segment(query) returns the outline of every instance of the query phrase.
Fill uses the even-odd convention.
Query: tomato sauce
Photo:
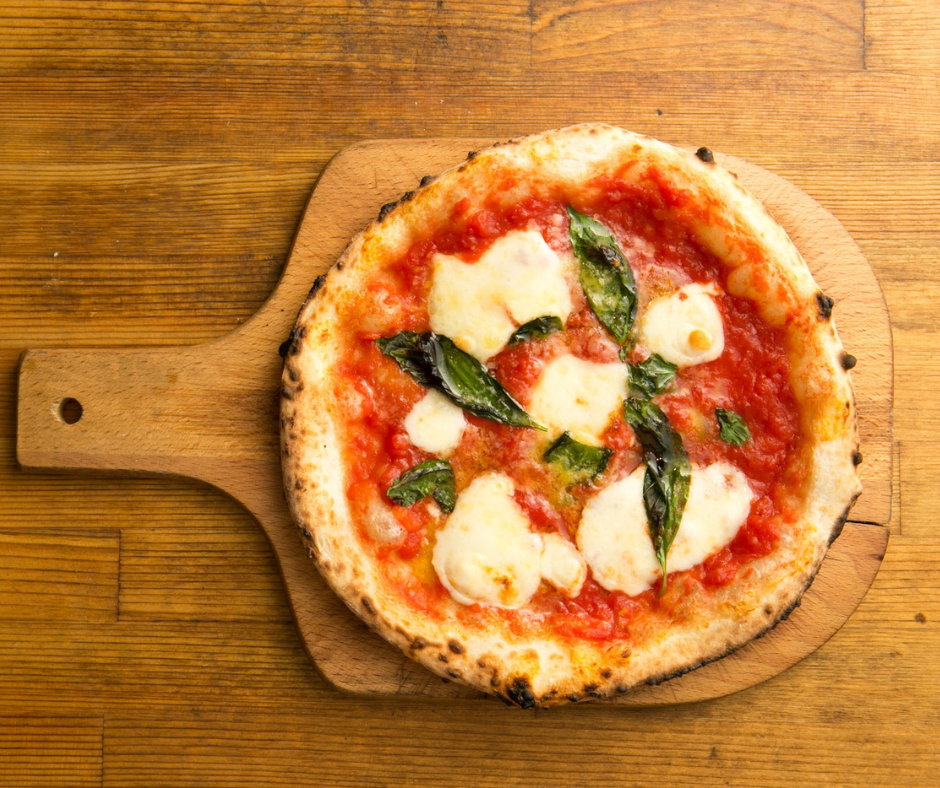
[[[801,481],[799,417],[780,332],[764,324],[751,302],[725,293],[715,298],[724,323],[725,349],[717,360],[679,370],[673,390],[656,400],[680,434],[693,465],[729,461],[746,475],[755,496],[748,519],[732,542],[689,571],[670,573],[667,592],[658,597],[658,585],[636,596],[607,591],[589,576],[577,598],[568,599],[545,583],[523,612],[470,604],[458,612],[461,619],[482,625],[496,618],[513,628],[546,627],[563,637],[598,640],[637,640],[658,621],[680,618],[684,599],[730,584],[750,562],[775,550],[783,528],[797,519],[787,505]],[[445,228],[415,241],[346,315],[345,335],[354,337],[335,385],[338,401],[349,403],[347,428],[347,493],[354,516],[365,519],[372,501],[384,498],[389,485],[404,471],[433,456],[411,445],[402,421],[426,391],[381,353],[373,340],[405,330],[430,331],[426,307],[434,254],[444,253],[475,262],[494,240],[515,229],[539,229],[548,244],[560,252],[568,250],[565,194],[549,199],[526,199],[508,207],[500,205],[500,190],[477,211],[465,200],[457,203]],[[668,208],[687,203],[689,210],[705,214],[709,208],[694,207],[686,194],[652,172],[639,185],[612,177],[593,182],[603,196],[588,203],[574,199],[575,208],[592,215],[644,253],[628,255],[643,300],[663,288],[673,289],[688,283],[725,283],[722,263],[697,243],[686,227],[667,218]],[[537,532],[555,532],[572,539],[586,501],[598,491],[595,485],[564,489],[542,458],[545,436],[533,430],[505,426],[467,414],[468,427],[451,458],[459,494],[477,474],[497,468],[511,476],[516,484],[515,499]],[[493,376],[525,407],[545,365],[565,352],[597,362],[616,362],[618,347],[587,304],[579,287],[572,292],[574,308],[562,332],[502,350],[488,363]],[[404,536],[393,544],[373,545],[377,556],[406,569],[390,580],[410,605],[435,617],[447,593],[429,565],[434,530],[442,520],[436,506],[427,499],[411,507],[391,506]],[[597,485],[603,486],[626,476],[642,462],[634,432],[618,413],[604,433],[603,443],[615,453]],[[713,414],[718,407],[734,411],[746,419],[752,438],[741,448],[721,441]],[[379,333],[361,330],[358,316],[372,311],[393,315],[391,329]]]

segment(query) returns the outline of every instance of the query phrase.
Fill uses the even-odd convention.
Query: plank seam
[[[867,72],[867,46],[866,23],[867,11],[866,4],[867,0],[861,0],[862,20],[861,30],[862,40],[862,49],[861,53],[862,57],[862,70]]]

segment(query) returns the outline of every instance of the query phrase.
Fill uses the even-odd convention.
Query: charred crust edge
[[[695,153],[696,157],[700,159],[703,162],[709,164],[714,164],[715,162],[714,157],[712,151],[708,148],[703,146],[698,149]]]
[[[831,318],[834,301],[823,293],[817,291],[816,298],[819,316],[821,320],[829,321]]]
[[[529,679],[525,677],[517,677],[506,687],[506,700],[525,709],[534,707],[537,705],[535,696],[532,690]]]
[[[296,324],[292,328],[287,338],[279,345],[278,352],[279,356],[283,359],[288,355],[297,355],[300,351],[300,343],[296,340],[301,340],[306,336],[307,330],[306,326],[301,326],[299,329]],[[321,290],[325,284],[327,276],[325,273],[316,277],[310,290],[301,307],[301,311],[310,299],[316,296]]]
[[[857,363],[856,357],[844,351],[840,355],[840,363],[844,370],[848,371],[854,368]]]
[[[828,542],[829,546],[831,546],[841,534],[843,530],[851,509],[861,493],[857,493],[848,504],[840,516],[836,521],[831,535]],[[857,451],[853,453],[853,463],[855,455],[861,456]]]

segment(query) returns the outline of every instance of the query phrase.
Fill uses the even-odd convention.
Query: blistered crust
[[[832,301],[820,292],[802,258],[778,223],[729,173],[714,164],[712,155],[691,154],[649,138],[608,126],[582,125],[517,140],[473,154],[465,163],[435,179],[425,178],[418,190],[383,208],[379,219],[354,238],[335,266],[314,287],[284,348],[281,426],[285,490],[296,523],[325,580],[357,615],[405,653],[446,679],[461,681],[525,707],[609,697],[686,672],[733,651],[769,630],[798,604],[861,490],[855,466],[859,456],[855,406],[848,372],[856,361],[842,350],[832,319]],[[694,226],[699,241],[726,263],[729,290],[756,303],[764,321],[782,329],[811,460],[801,518],[785,532],[773,554],[749,564],[748,576],[718,590],[697,614],[633,649],[621,642],[568,641],[557,638],[520,639],[496,624],[485,630],[469,629],[445,614],[439,622],[419,615],[389,589],[358,536],[346,499],[340,434],[344,411],[331,386],[343,345],[335,330],[342,307],[382,261],[403,254],[412,242],[444,221],[461,198],[480,206],[496,179],[523,174],[503,195],[508,204],[559,183],[590,197],[586,181],[601,174],[641,179],[649,166],[692,197],[692,205],[710,205],[709,223]],[[689,218],[682,206],[673,209],[680,221]]]

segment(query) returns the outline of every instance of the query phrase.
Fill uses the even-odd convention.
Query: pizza
[[[840,345],[832,318],[833,301],[821,292],[796,248],[770,213],[702,148],[694,154],[615,127],[582,125],[522,138],[484,150],[381,210],[379,218],[353,239],[333,268],[316,280],[284,348],[281,424],[285,488],[294,520],[327,583],[367,625],[435,673],[528,708],[612,696],[683,673],[721,657],[768,631],[799,602],[860,492],[858,436],[850,370],[856,362]]]

